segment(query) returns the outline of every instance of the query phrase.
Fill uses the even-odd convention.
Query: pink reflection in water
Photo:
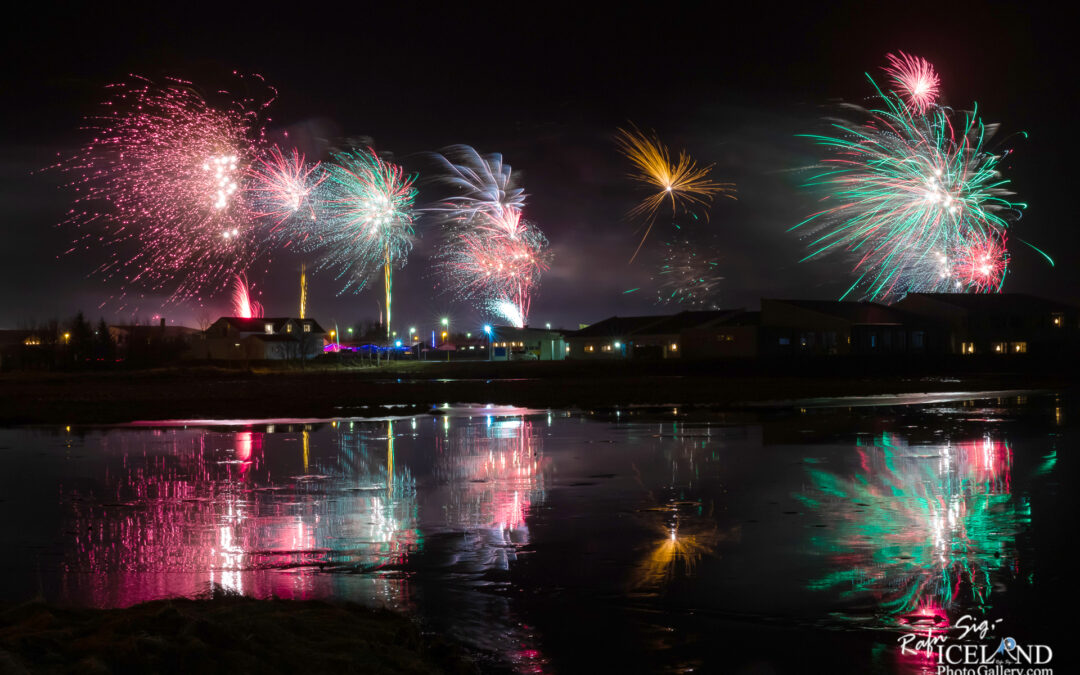
[[[148,452],[145,434],[132,438],[130,434],[105,435],[103,451],[120,455],[119,471],[114,461],[94,489],[72,488],[65,495],[73,510],[68,528],[71,545],[65,565],[65,592],[70,600],[101,606],[121,606],[169,596],[205,594],[212,587],[259,597],[305,598],[332,593],[332,582],[316,574],[317,570],[343,568],[373,569],[402,562],[417,545],[414,490],[398,489],[391,500],[388,490],[356,492],[343,489],[345,474],[310,477],[304,473],[307,445],[295,442],[298,434],[266,434],[247,430],[231,433],[173,430],[152,432],[156,451]],[[371,581],[374,603],[401,607],[409,603],[405,587],[390,577]],[[276,435],[273,451],[269,453],[263,442]],[[388,457],[379,454],[378,463],[385,463]]]

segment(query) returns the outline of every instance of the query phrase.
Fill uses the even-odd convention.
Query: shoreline
[[[989,373],[861,372],[852,368],[822,368],[783,372],[727,368],[722,364],[679,364],[675,367],[652,364],[491,363],[479,362],[445,363],[397,363],[379,368],[310,368],[305,371],[232,371],[216,368],[177,368],[142,371],[7,374],[0,377],[0,426],[47,424],[100,424],[198,419],[335,418],[421,413],[446,404],[475,403],[540,408],[600,408],[677,405],[706,410],[760,410],[798,407],[878,405],[916,395],[961,397],[1070,388],[1074,379],[1065,374],[1033,373]]]
[[[258,599],[245,596],[216,593],[205,597],[156,600],[121,608],[93,608],[59,605],[38,600],[0,606],[0,672],[151,672],[172,673],[215,672],[339,672],[458,673],[477,672],[477,664],[465,648],[444,637],[426,632],[413,620],[390,610],[371,609],[354,603],[314,600]]]

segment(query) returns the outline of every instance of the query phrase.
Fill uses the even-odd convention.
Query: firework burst
[[[440,154],[439,159],[447,169],[446,182],[463,193],[449,198],[431,210],[443,217],[445,242],[437,263],[449,291],[464,299],[479,300],[486,310],[516,326],[524,326],[527,322],[532,297],[549,262],[548,241],[540,230],[522,217],[525,194],[514,183],[511,169],[498,154],[482,156],[471,148],[456,145],[452,150],[460,163],[455,163]]]
[[[792,228],[817,229],[806,260],[842,250],[852,256],[857,279],[842,298],[859,288],[867,299],[894,301],[911,292],[999,291],[1007,270],[1006,231],[1012,221],[1018,218],[1025,204],[1011,202],[1007,183],[998,170],[1002,157],[989,151],[986,145],[996,127],[982,123],[976,112],[960,114],[936,105],[925,115],[917,115],[897,93],[877,91],[883,106],[869,110],[859,109],[863,121],[834,121],[835,134],[808,136],[834,154],[824,164],[826,170],[813,177],[807,184],[826,190],[826,208]],[[993,264],[971,264],[988,255]],[[974,274],[985,267],[987,274]]]
[[[276,146],[256,160],[249,173],[250,181],[247,190],[250,196],[254,217],[270,222],[269,236],[283,240],[283,246],[288,247],[297,242],[301,243],[309,237],[317,220],[316,199],[317,190],[328,176],[319,163],[307,164],[303,155],[294,150],[287,156]]]
[[[444,203],[431,210],[441,213],[458,222],[467,222],[480,215],[496,222],[511,224],[524,208],[525,196],[523,190],[514,184],[511,167],[504,163],[502,155],[497,152],[483,157],[473,147],[459,145],[448,148],[445,155],[441,154],[436,155],[437,160],[445,171],[442,181],[463,193],[449,198]]]
[[[890,65],[884,68],[898,91],[903,97],[912,111],[917,115],[924,115],[938,99],[940,80],[932,65],[925,59],[899,52],[897,55],[889,54],[885,55]]]
[[[244,318],[261,318],[263,315],[263,309],[260,303],[251,299],[250,292],[246,277],[242,274],[235,276],[235,282],[233,294],[233,316]]]
[[[56,166],[74,177],[67,186],[77,194],[66,221],[82,230],[76,249],[101,244],[111,250],[109,259],[96,270],[99,274],[167,293],[175,300],[200,299],[204,292],[224,288],[237,266],[246,266],[257,257],[262,240],[251,223],[250,206],[242,184],[247,170],[264,146],[264,111],[273,99],[273,89],[260,101],[217,93],[227,103],[213,106],[189,83],[171,78],[160,84],[134,75],[128,81],[111,86],[101,113],[86,119],[91,139],[74,155]]]
[[[629,212],[632,217],[644,217],[648,224],[645,232],[631,260],[638,255],[654,224],[658,211],[665,203],[670,202],[673,213],[685,212],[698,207],[708,209],[717,194],[734,199],[734,184],[713,182],[708,177],[713,165],[700,167],[684,151],[680,151],[677,161],[672,161],[669,149],[663,145],[655,134],[648,135],[632,126],[630,130],[617,129],[616,141],[619,151],[636,167],[630,177],[653,191],[644,201]]]
[[[343,291],[352,288],[359,291],[379,269],[383,271],[386,308],[386,326],[389,339],[392,291],[392,269],[404,266],[413,243],[413,206],[417,193],[414,184],[416,176],[405,174],[403,168],[380,158],[372,149],[335,153],[333,163],[326,167],[328,177],[324,197],[325,221],[319,228],[319,236],[310,240],[322,254],[321,267],[337,270],[338,278],[346,279]]]
[[[720,257],[713,255],[709,249],[693,242],[689,237],[684,236],[665,243],[665,256],[654,277],[657,283],[658,302],[662,304],[674,303],[694,307],[717,309],[720,286],[724,278],[720,273]]]

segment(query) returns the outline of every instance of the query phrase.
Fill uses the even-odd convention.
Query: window
[[[1007,350],[1007,343],[1002,342],[998,342],[993,344],[993,349],[994,353],[999,354],[1005,353]]]
[[[602,351],[607,352],[611,352],[613,348],[611,344],[606,344],[602,346]]]
[[[671,351],[678,351],[678,344],[676,343],[671,343],[670,347]]]
[[[1013,342],[1011,352],[1019,354],[1027,352],[1027,346],[1026,342]]]
[[[303,326],[303,332],[308,333],[312,332],[311,331],[311,325],[308,323],[304,323]]]
[[[588,353],[591,353],[595,351],[594,345],[590,344],[588,344],[584,347],[584,351]]]
[[[913,331],[911,338],[911,344],[913,348],[924,348],[924,343],[925,335],[923,331]]]
[[[790,342],[789,338],[783,338],[783,337],[778,339],[778,344],[781,345],[788,345],[791,343]]]
[[[1052,319],[1052,322],[1055,327],[1062,327],[1064,324],[1064,313],[1056,312],[1051,315]]]
[[[722,342],[734,342],[734,336],[730,334],[717,334],[717,341]]]
[[[286,332],[291,333],[292,331],[293,326],[291,323],[286,325]]]
[[[961,354],[975,354],[975,346],[974,342],[961,342]]]
[[[272,323],[265,323],[264,326],[264,330],[266,334],[271,334],[274,332]]]

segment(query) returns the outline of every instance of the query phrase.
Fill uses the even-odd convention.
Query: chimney
[[[163,317],[161,317],[160,320],[160,327],[163,328],[166,326],[166,319]]]

